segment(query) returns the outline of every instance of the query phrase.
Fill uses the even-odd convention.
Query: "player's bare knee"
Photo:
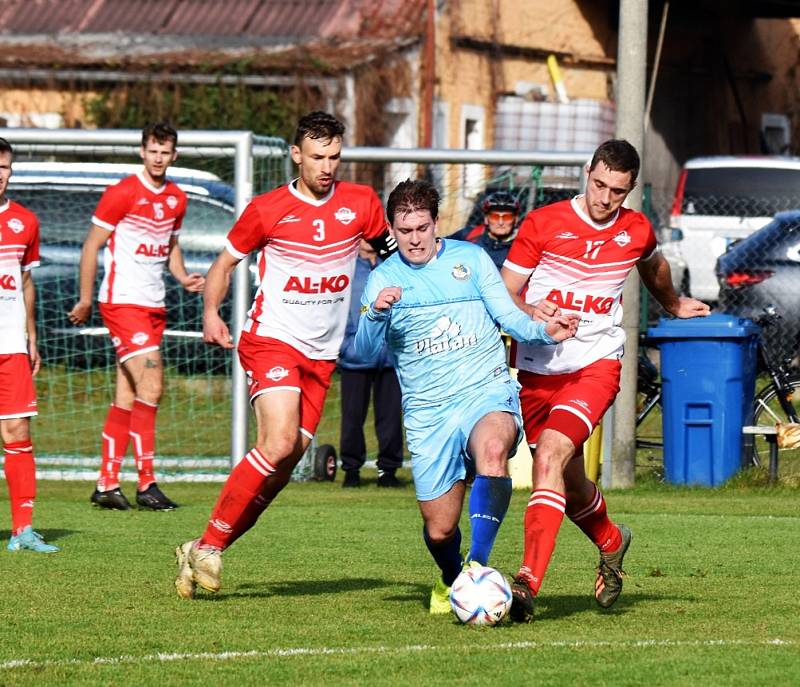
[[[0,434],[3,444],[13,443],[30,440],[30,419],[26,417],[24,418],[12,418],[0,420]]]
[[[261,453],[266,457],[269,462],[276,466],[296,458],[296,438],[289,434],[282,434],[277,436],[269,436],[256,442],[256,446]]]
[[[433,544],[438,546],[443,545],[451,540],[455,535],[457,524],[450,526],[448,524],[440,522],[428,522],[426,525],[426,529],[428,536],[428,538]]]
[[[496,451],[485,454],[477,469],[478,474],[489,477],[504,477],[508,475],[507,458],[509,453],[505,450]]]
[[[486,440],[483,447],[483,455],[486,461],[494,465],[502,465],[507,458],[509,450],[509,442],[502,436],[495,436]]]

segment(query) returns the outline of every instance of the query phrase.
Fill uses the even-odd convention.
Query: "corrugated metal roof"
[[[419,33],[423,25],[419,20],[424,0],[387,0],[383,2],[363,0],[4,0],[0,5],[0,33],[17,38],[26,35],[49,35],[70,33],[91,34],[123,33],[128,34],[152,34],[310,39],[324,38],[397,37],[402,33]]]

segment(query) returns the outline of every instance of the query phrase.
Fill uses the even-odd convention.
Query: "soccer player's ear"
[[[302,153],[300,148],[295,145],[291,145],[290,150],[290,155],[294,163],[299,166],[301,162],[302,158]]]

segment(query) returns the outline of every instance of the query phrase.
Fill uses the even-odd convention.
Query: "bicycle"
[[[778,423],[800,423],[800,417],[794,399],[795,391],[800,390],[800,372],[790,370],[789,365],[790,359],[781,359],[774,352],[766,331],[775,326],[781,317],[776,308],[770,305],[753,321],[761,327],[759,339],[759,369],[768,375],[769,383],[760,390],[755,397],[753,409],[753,425],[759,426],[772,425]],[[750,452],[750,463],[754,466],[766,466],[769,462],[769,443],[763,435],[755,435]],[[780,449],[782,460],[800,458],[800,449]]]
[[[646,338],[642,337],[639,348],[637,371],[637,407],[636,424],[637,430],[655,406],[661,408],[662,402],[661,386],[658,369],[646,355],[645,348],[648,344]],[[663,442],[640,437],[636,434],[636,448],[663,448]]]

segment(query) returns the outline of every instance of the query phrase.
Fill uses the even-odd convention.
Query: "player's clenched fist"
[[[572,337],[575,335],[580,319],[578,315],[572,314],[552,317],[545,327],[545,332],[552,338],[560,342]]]
[[[401,300],[402,290],[400,287],[384,287],[379,293],[373,305],[374,309],[378,311],[384,311],[390,309],[393,305]]]

